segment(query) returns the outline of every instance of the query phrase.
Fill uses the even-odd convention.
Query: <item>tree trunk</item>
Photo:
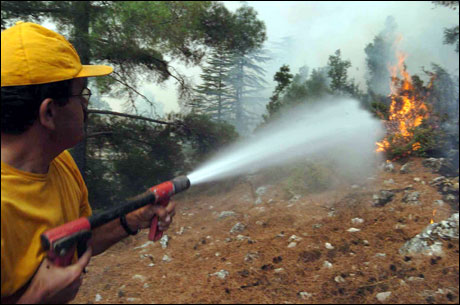
[[[90,64],[90,54],[89,31],[90,17],[91,3],[88,1],[74,1],[72,4],[74,31],[72,35],[71,41],[78,53],[82,64]],[[80,171],[84,180],[86,177],[86,154],[87,138],[85,137],[81,142],[77,144],[71,152]],[[85,122],[84,130],[86,135],[88,121]]]

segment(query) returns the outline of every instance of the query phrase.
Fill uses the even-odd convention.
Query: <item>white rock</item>
[[[239,222],[235,224],[230,231],[230,233],[236,233],[244,231],[246,228],[247,227],[243,224]]]
[[[297,246],[297,243],[295,242],[291,242],[288,246],[288,248],[292,248]]]
[[[346,231],[351,232],[358,232],[361,230],[357,228],[350,228]]]
[[[387,301],[386,300],[389,296],[390,298],[391,292],[381,292],[376,295],[376,298],[381,302]]]
[[[323,264],[324,267],[328,268],[332,268],[333,265],[329,262],[327,261],[326,260]]]
[[[222,211],[219,215],[219,219],[223,219],[229,217],[236,216],[236,213],[233,211]]]
[[[365,221],[363,219],[359,218],[354,218],[350,221],[354,224],[361,224]]]
[[[172,260],[168,255],[164,255],[162,259],[162,261],[169,262],[173,261]]]
[[[273,271],[276,273],[280,273],[284,271],[284,268],[278,268]]]
[[[211,274],[211,276],[216,276],[221,279],[225,279],[229,274],[229,272],[225,270],[221,270],[215,273]]]
[[[295,235],[293,235],[287,240],[290,242],[294,241],[298,242],[302,240],[302,238]]]
[[[312,293],[304,292],[299,292],[299,296],[303,299],[308,299],[312,297]]]
[[[168,235],[165,234],[165,236],[164,234],[160,240],[160,243],[163,249],[166,249],[168,245],[169,241],[169,239]]]
[[[102,296],[100,294],[96,294],[95,298],[95,302],[98,302],[102,300]]]
[[[140,299],[141,298],[133,298],[131,297],[126,299],[128,302],[139,303]]]
[[[176,232],[177,235],[181,235],[185,232],[185,228],[183,227],[182,226],[178,232]]]
[[[135,275],[131,278],[135,280],[141,280],[139,281],[144,282],[146,281],[146,277],[138,274]]]
[[[154,244],[153,241],[149,241],[140,246],[134,248],[134,250],[144,248],[146,247]]]
[[[337,276],[333,279],[338,283],[344,283],[345,281],[345,280],[342,276],[338,275],[340,276]]]
[[[325,245],[326,249],[330,249],[331,250],[335,248],[330,244],[331,243],[326,242]]]

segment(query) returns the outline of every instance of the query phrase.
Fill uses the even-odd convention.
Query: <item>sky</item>
[[[403,37],[399,45],[400,50],[407,54],[406,63],[410,74],[423,74],[422,67],[429,69],[432,63],[437,63],[455,75],[459,75],[459,65],[458,56],[453,45],[443,45],[443,29],[459,24],[458,12],[442,6],[438,6],[428,1],[393,2],[389,1],[375,2],[349,2],[345,1],[335,2],[277,1],[246,1],[247,5],[252,6],[258,13],[258,18],[265,23],[267,34],[267,48],[271,47],[273,42],[279,42],[284,37],[290,37],[293,44],[284,50],[277,50],[284,54],[285,63],[290,65],[291,72],[297,73],[301,66],[306,65],[311,69],[326,66],[328,59],[337,49],[341,49],[342,59],[351,61],[352,66],[348,71],[350,78],[354,78],[360,85],[361,89],[365,89],[365,76],[366,70],[364,49],[384,28],[385,20],[390,15],[394,17],[397,25],[396,32]],[[175,80],[170,80],[161,86],[152,84],[144,87],[144,92],[154,97],[155,101],[163,103],[161,107],[165,113],[179,110]],[[186,74],[196,84],[200,83],[200,68],[183,68],[178,63],[174,63],[176,69]],[[273,76],[281,64],[279,60],[267,65],[267,80],[274,89]],[[239,1],[223,1],[229,10],[234,11],[243,4]],[[111,103],[114,109],[115,104]]]

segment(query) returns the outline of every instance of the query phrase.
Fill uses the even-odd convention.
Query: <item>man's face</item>
[[[87,78],[78,78],[72,80],[71,87],[71,95],[66,105],[57,107],[58,111],[58,114],[56,118],[56,128],[55,133],[56,139],[59,143],[67,148],[73,147],[84,138],[84,123],[86,119],[86,113],[88,102],[81,94],[83,89],[86,88],[87,82]]]

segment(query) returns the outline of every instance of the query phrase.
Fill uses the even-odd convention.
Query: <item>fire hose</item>
[[[182,192],[190,187],[190,180],[185,176],[180,176],[168,181],[157,185],[150,188],[145,192],[133,198],[129,199],[123,204],[110,210],[87,217],[83,217],[44,232],[41,236],[41,243],[43,248],[47,253],[48,258],[58,266],[65,266],[70,265],[75,254],[75,249],[79,258],[86,250],[87,244],[92,235],[92,230],[126,214],[142,207],[148,204],[154,204],[166,207],[171,197],[175,194]],[[158,216],[155,216],[152,221],[148,238],[152,241],[157,241],[163,236],[163,232],[158,229]]]

